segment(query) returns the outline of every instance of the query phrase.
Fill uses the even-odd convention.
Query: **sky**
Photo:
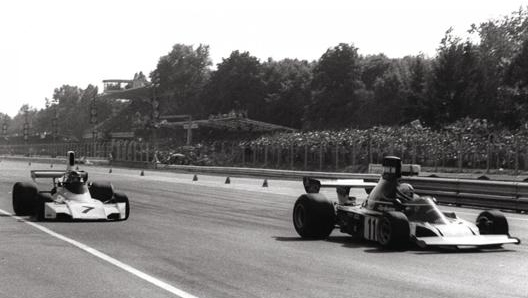
[[[433,58],[440,41],[448,28],[453,27],[456,35],[465,36],[471,24],[499,18],[528,5],[528,0],[448,0],[438,1],[416,0],[371,0],[367,1],[339,0],[269,0],[263,1],[241,0],[151,0],[147,1],[77,0],[19,0],[0,2],[0,76],[1,100],[0,111],[14,117],[24,103],[38,109],[45,107],[45,98],[52,98],[54,89],[66,84],[86,88],[89,84],[98,85],[101,92],[103,79],[131,79],[135,73],[141,71],[147,75],[154,69],[160,57],[169,53],[173,45],[178,43],[197,46],[201,44],[209,45],[213,65],[218,64],[234,50],[247,51],[261,60],[291,58],[317,60],[327,49],[342,43],[354,44],[362,55],[383,53],[392,58],[422,54]]]

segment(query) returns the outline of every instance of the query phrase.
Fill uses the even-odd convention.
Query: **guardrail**
[[[418,194],[423,195],[430,195],[435,197],[439,203],[446,204],[453,204],[459,206],[469,206],[501,209],[505,210],[528,211],[528,182],[517,182],[482,180],[420,177],[413,176],[411,177],[403,177],[402,181],[412,184]],[[158,165],[157,168],[184,172],[197,173],[220,174],[228,176],[251,176],[271,178],[290,179],[300,179],[305,176],[332,179],[363,179],[366,181],[379,181],[380,174],[337,173],[323,172],[310,172],[266,169],[252,168],[214,167],[174,165]]]
[[[502,181],[443,178],[436,178],[412,176],[402,178],[403,181],[412,184],[418,194],[434,196],[441,204],[453,204],[459,206],[470,206],[520,211],[528,211],[528,182]],[[194,173],[201,173],[230,176],[248,176],[285,179],[300,179],[305,176],[332,179],[363,179],[367,181],[378,181],[380,174],[339,173],[331,172],[316,172],[281,170],[254,168],[221,167],[199,166],[172,165],[156,164],[155,169]],[[129,164],[122,162],[118,166],[131,167],[145,166],[144,163],[133,162]],[[45,158],[38,161],[45,162],[57,162],[58,159]],[[28,160],[28,157],[3,157],[9,159]],[[108,165],[106,161],[102,161],[100,165]],[[149,163],[150,168],[155,164]]]
[[[441,178],[411,177],[407,177],[402,180],[411,184],[415,189],[416,193],[423,195],[430,195],[435,197],[440,203],[447,204],[453,204],[459,206],[470,206],[501,209],[505,210],[528,211],[528,183],[524,182],[502,181],[488,181],[465,179]]]
[[[329,172],[313,172],[303,171],[279,170],[260,168],[248,168],[226,167],[198,166],[176,165],[169,165],[157,164],[156,169],[162,169],[182,172],[199,173],[218,174],[232,176],[248,176],[285,179],[301,179],[305,176],[332,179],[363,179],[371,181],[379,179],[380,175],[378,174],[372,174]]]

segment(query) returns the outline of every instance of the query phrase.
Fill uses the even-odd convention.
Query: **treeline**
[[[246,111],[249,118],[305,130],[335,129],[401,125],[416,120],[433,129],[440,128],[465,117],[485,119],[500,126],[515,130],[528,121],[528,14],[525,8],[499,19],[491,20],[472,26],[466,39],[458,38],[450,28],[441,40],[435,58],[422,55],[391,59],[383,54],[360,56],[357,46],[343,43],[330,48],[316,61],[292,59],[261,61],[247,52],[234,51],[212,69],[208,45],[195,46],[176,44],[168,54],[161,57],[155,69],[149,75],[150,82],[158,85],[161,115],[192,114],[196,119],[233,110]],[[78,137],[90,125],[89,102],[91,92],[97,92],[93,85],[83,89],[66,85],[56,89],[48,107],[40,111],[32,110],[35,130],[50,130],[50,116],[54,107],[60,110],[60,130],[70,132]],[[122,103],[110,101],[98,102],[98,120],[103,121]],[[21,131],[23,115],[18,114],[8,129]],[[138,108],[141,117],[149,117],[150,111]]]

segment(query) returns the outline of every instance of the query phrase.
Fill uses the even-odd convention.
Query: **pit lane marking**
[[[105,254],[89,246],[77,241],[55,232],[45,227],[12,214],[4,210],[0,209],[0,213],[11,217],[34,227],[51,236],[66,242],[113,265],[138,277],[148,282],[181,298],[198,298],[198,297],[177,288],[150,275]]]

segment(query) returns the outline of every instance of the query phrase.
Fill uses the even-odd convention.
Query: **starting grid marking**
[[[45,227],[10,213],[4,210],[0,209],[0,213],[6,215],[23,222],[47,234],[70,244],[88,253],[113,265],[146,281],[181,298],[198,298],[198,297],[177,288],[135,268],[105,254],[89,246],[77,241],[55,232]]]

